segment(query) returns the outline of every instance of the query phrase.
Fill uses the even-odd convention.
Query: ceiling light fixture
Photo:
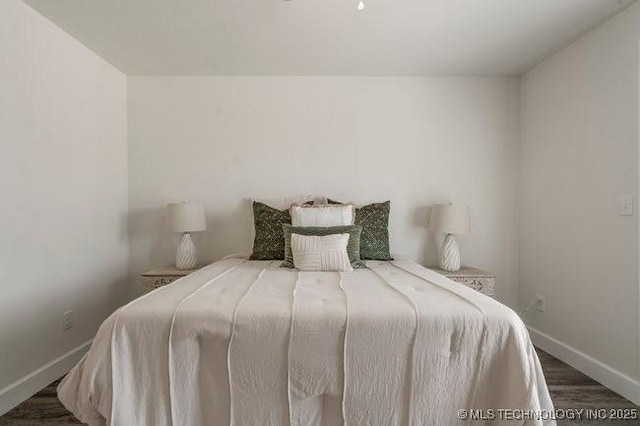
[[[365,4],[363,0],[359,0],[357,7],[358,12],[359,11],[363,11],[365,8]]]

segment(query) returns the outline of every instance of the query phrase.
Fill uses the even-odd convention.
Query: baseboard
[[[557,339],[529,326],[529,332],[534,345],[545,351],[597,381],[603,385],[631,401],[636,405],[640,405],[640,382],[580,351],[562,342]]]
[[[88,350],[93,340],[90,340],[72,350],[6,387],[0,390],[0,416],[1,416],[29,398],[55,380],[67,373],[84,355]]]

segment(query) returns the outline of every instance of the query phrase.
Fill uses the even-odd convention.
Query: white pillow
[[[299,206],[293,205],[290,209],[290,214],[293,226],[313,226],[318,227],[341,226],[350,225],[354,224],[355,215],[354,212],[355,210],[353,205],[341,205],[337,206],[333,205],[319,206]]]
[[[293,233],[291,236],[291,246],[295,268],[304,271],[353,271],[347,252],[347,246],[349,239],[349,234],[334,234],[323,236],[307,236]]]

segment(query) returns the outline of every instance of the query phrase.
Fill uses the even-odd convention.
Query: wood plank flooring
[[[545,352],[537,349],[552,400],[556,409],[600,409],[623,408],[636,409],[640,413],[640,408],[592,379]],[[640,425],[640,420],[587,420],[578,421],[558,420],[558,426],[571,425],[635,426]]]
[[[57,397],[56,389],[59,379],[0,418],[0,426],[56,426],[79,425],[83,424],[62,406]]]
[[[538,350],[540,359],[555,408],[599,408],[625,408],[638,409],[640,408],[559,360],[542,351]],[[0,418],[0,426],[65,426],[82,424],[59,403],[56,394],[56,387],[59,382],[55,382],[5,415]],[[573,425],[582,425],[631,426],[640,425],[640,420],[619,421],[584,420],[576,421],[563,420],[558,422],[558,426]]]

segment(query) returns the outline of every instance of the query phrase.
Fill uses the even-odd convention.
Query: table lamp
[[[470,212],[469,207],[465,205],[442,204],[432,206],[429,228],[434,231],[446,234],[441,250],[440,257],[440,268],[446,271],[453,272],[460,270],[460,252],[454,236],[470,233]]]
[[[192,239],[190,233],[206,230],[206,220],[203,206],[196,203],[172,203],[167,205],[167,225],[170,231],[184,233],[177,250],[176,257],[176,267],[181,270],[195,269],[197,265],[196,249]]]

